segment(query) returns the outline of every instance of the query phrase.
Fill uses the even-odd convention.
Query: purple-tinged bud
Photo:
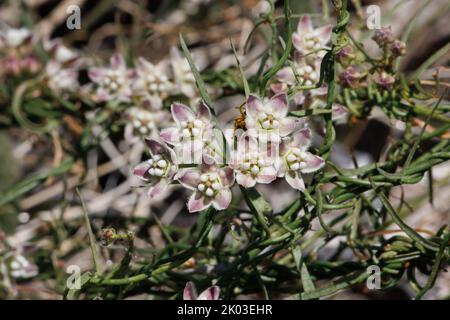
[[[390,27],[384,27],[386,28],[377,29],[372,38],[380,47],[383,47],[393,42],[394,40],[394,38]]]
[[[382,73],[378,73],[373,76],[373,80],[381,87],[384,89],[388,90],[392,88],[392,87],[395,82],[395,78],[391,75],[387,73],[384,71],[380,72]]]
[[[344,65],[348,65],[347,64],[356,57],[355,56],[353,53],[353,50],[351,46],[348,45],[344,47],[336,53],[336,60],[340,63]]]
[[[406,44],[403,42],[399,40],[396,40],[391,44],[390,49],[391,53],[395,56],[397,57],[400,56],[404,56],[406,53]]]
[[[342,86],[347,87],[354,88],[352,89],[357,88],[362,75],[356,70],[352,67],[347,68],[339,74],[339,80]]]

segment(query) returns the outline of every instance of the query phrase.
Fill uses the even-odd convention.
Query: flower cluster
[[[396,80],[393,71],[393,64],[397,58],[406,54],[406,47],[405,43],[395,38],[389,27],[383,27],[374,32],[372,39],[380,49],[381,56],[372,60],[376,63],[376,68],[369,70],[363,70],[363,65],[354,53],[352,47],[348,45],[344,47],[337,53],[336,58],[342,67],[342,70],[339,74],[339,81],[342,87],[352,89],[369,86],[373,83],[381,90],[392,90]]]
[[[78,78],[78,72],[81,62],[79,54],[65,46],[59,39],[44,41],[33,35],[31,31],[25,28],[16,29],[7,27],[5,30],[0,31],[0,54],[2,57],[2,73],[6,76],[11,76],[14,78],[20,78],[24,76],[32,76],[41,75],[44,83],[54,92],[58,94],[64,91],[75,91],[79,87]],[[41,61],[38,57],[38,53],[36,49],[37,42],[41,42],[47,56],[47,61]]]
[[[149,194],[152,198],[161,194],[172,182],[176,182],[192,192],[187,204],[189,212],[198,212],[211,206],[218,210],[227,209],[232,199],[231,189],[235,182],[245,188],[250,188],[258,184],[269,184],[279,177],[285,179],[292,188],[302,191],[306,189],[301,175],[317,171],[324,166],[324,160],[308,151],[312,138],[312,132],[304,123],[295,118],[288,116],[288,95],[282,92],[276,94],[269,99],[262,99],[255,95],[250,95],[245,104],[246,115],[245,122],[246,130],[242,132],[234,131],[233,140],[221,149],[217,136],[214,132],[217,128],[208,106],[202,100],[198,105],[196,112],[181,103],[172,103],[171,110],[175,125],[161,131],[160,140],[154,139],[147,140],[151,155],[148,160],[135,167],[133,171],[136,176],[150,184]],[[232,150],[231,156],[227,157],[226,149]]]
[[[170,51],[170,57],[154,64],[143,57],[130,61],[134,68],[127,64],[124,57],[117,53],[111,56],[107,66],[92,66],[91,60],[82,57],[80,53],[68,47],[59,39],[46,40],[34,35],[29,29],[24,28],[16,29],[8,27],[0,30],[0,78],[22,81],[31,77],[36,79],[50,91],[57,95],[64,93],[73,93],[98,103],[107,103],[120,105],[126,109],[123,115],[126,121],[125,132],[125,138],[127,142],[134,143],[142,138],[153,138],[158,136],[160,129],[170,126],[170,115],[163,107],[168,98],[175,96],[184,96],[190,101],[194,101],[198,98],[195,86],[195,79],[190,69],[188,61],[177,48],[172,47]],[[83,69],[87,69],[88,80],[87,84],[79,75]],[[46,56],[42,59],[42,47]]]
[[[93,67],[89,69],[88,75],[92,82],[89,86],[89,91],[93,91],[94,99],[100,102],[115,102],[130,105],[127,114],[128,124],[125,129],[125,139],[132,143],[141,137],[154,138],[158,136],[159,130],[169,126],[170,115],[163,108],[164,103],[170,97],[176,95],[183,95],[193,102],[197,97],[194,76],[190,70],[188,62],[181,54],[177,48],[171,47],[170,59],[161,60],[158,64],[154,64],[142,57],[137,58],[136,68],[129,68],[126,63],[124,57],[118,54],[113,55],[110,60],[110,65],[106,67]]]
[[[321,63],[330,42],[332,29],[331,25],[326,25],[318,28],[314,28],[310,17],[306,15],[300,19],[296,32],[292,34],[292,42],[295,49],[294,58],[289,64],[277,72],[276,76],[277,82],[271,84],[271,90],[276,93],[290,90],[295,93],[294,98],[295,106],[307,109],[326,106],[324,102],[327,92],[327,87],[323,85],[319,87]],[[347,109],[341,105],[335,104],[333,107],[333,120],[344,118],[347,114]]]

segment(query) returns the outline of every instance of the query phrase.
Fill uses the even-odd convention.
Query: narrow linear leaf
[[[206,89],[204,81],[203,81],[190,53],[184,40],[182,34],[179,35],[181,47],[188,62],[195,79],[197,87],[198,87],[200,94],[202,98],[209,107],[210,108],[212,113],[215,114],[214,110],[212,106],[212,102],[210,97]]]

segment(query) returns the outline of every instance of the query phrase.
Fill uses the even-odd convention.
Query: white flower
[[[297,28],[297,32],[292,33],[292,38],[293,44],[296,49],[301,56],[305,56],[308,55],[313,58],[321,58],[325,55],[325,51],[320,49],[327,49],[327,45],[330,40],[331,36],[332,26],[328,25],[315,29],[309,16],[305,15],[300,20]]]
[[[281,159],[280,163],[280,167],[278,175],[280,177],[284,177],[291,187],[301,191],[305,191],[305,185],[301,174],[311,173],[319,170],[324,166],[325,162],[322,158],[312,154],[308,150],[311,144],[311,132],[309,128],[304,128],[294,133],[292,137],[285,139],[282,144],[280,150],[280,155]]]
[[[10,272],[11,276],[15,278],[30,278],[35,277],[38,273],[38,267],[35,265],[29,262],[24,256],[20,255],[15,255],[9,260],[9,264]]]
[[[195,80],[195,78],[190,68],[190,66],[187,60],[176,47],[171,47],[170,54],[172,59],[170,59],[174,77],[175,83],[179,92],[191,99],[195,98],[197,95]]]
[[[151,157],[146,161],[139,164],[133,170],[133,174],[145,181],[150,183],[148,194],[152,198],[162,194],[167,189],[178,169],[177,164],[176,156],[174,152],[164,144],[152,139],[150,140],[145,140],[150,150]]]
[[[212,286],[203,291],[199,296],[197,293],[197,291],[195,286],[193,282],[187,282],[185,288],[183,292],[183,300],[219,300],[220,290],[221,289],[217,286]]]
[[[101,68],[95,67],[89,69],[88,74],[89,78],[97,85],[96,98],[100,101],[116,100],[122,102],[130,102],[132,93],[131,88],[131,76],[133,75],[133,71],[127,68],[124,59],[120,54],[114,54],[110,60],[110,68]]]
[[[128,121],[125,130],[124,134],[127,141],[131,143],[138,139],[142,136],[152,138],[157,138],[160,128],[170,120],[170,113],[163,110],[155,109],[157,110],[148,109],[142,106],[129,108],[128,112]]]
[[[233,161],[233,169],[235,170],[236,182],[246,188],[253,187],[257,183],[269,184],[277,178],[277,171],[274,164],[274,154],[273,149],[267,150],[267,145],[265,144],[258,145],[257,139],[247,134],[243,134],[239,139]],[[269,149],[273,146],[269,145]]]
[[[44,48],[49,52],[51,56],[51,60],[57,62],[62,65],[67,67],[68,66],[75,66],[79,64],[80,60],[80,55],[76,51],[66,47],[60,39],[56,39],[54,40],[48,41],[44,43]]]
[[[287,116],[288,110],[288,98],[286,93],[282,92],[275,95],[267,101],[263,101],[258,97],[254,95],[250,95],[246,104],[246,114],[245,123],[247,130],[251,136],[257,138],[261,141],[271,141],[275,143],[281,142],[281,138],[288,135],[298,127],[299,123],[298,119]]]
[[[278,71],[276,75],[278,81],[288,84],[290,86],[296,85],[303,86],[315,86],[319,82],[320,78],[320,65],[316,63],[317,64],[308,64],[302,61],[297,60],[294,64],[294,69],[291,67],[285,67]]]
[[[8,28],[7,30],[0,32],[0,37],[2,40],[5,46],[11,48],[16,48],[24,44],[30,40],[31,40],[32,36],[32,35],[31,31],[25,28],[16,29],[12,28]]]
[[[171,106],[171,110],[172,116],[175,121],[175,126],[167,128],[162,130],[160,136],[162,140],[171,145],[175,146],[177,153],[181,158],[183,163],[200,162],[202,153],[202,149],[205,143],[209,143],[207,137],[211,135],[207,132],[213,127],[209,109],[203,101],[199,102],[197,115],[187,106],[180,103],[173,103]]]
[[[49,88],[57,93],[63,90],[71,90],[73,91],[77,89],[79,85],[78,80],[78,71],[74,68],[65,68],[60,65],[60,63],[51,60],[47,64],[45,68],[46,78],[47,84]]]
[[[133,84],[133,89],[138,96],[145,98],[150,98],[158,108],[162,106],[162,101],[170,95],[173,90],[173,84],[169,78],[169,71],[167,67],[167,63],[163,61],[156,65],[155,65],[141,57],[139,57],[138,61],[137,74]]]
[[[232,196],[230,188],[234,182],[234,174],[232,168],[228,166],[222,167],[217,166],[215,162],[209,159],[208,163],[204,163],[197,168],[191,168],[183,170],[178,177],[178,181],[186,188],[193,190],[193,192],[187,204],[189,212],[196,212],[204,210],[212,205],[215,209],[220,210],[226,209],[231,202]]]

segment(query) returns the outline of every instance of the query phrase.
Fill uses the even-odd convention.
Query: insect
[[[240,129],[246,130],[245,123],[246,114],[245,111],[245,102],[238,107],[239,109],[240,114],[236,119],[235,117],[234,124],[235,130]]]

